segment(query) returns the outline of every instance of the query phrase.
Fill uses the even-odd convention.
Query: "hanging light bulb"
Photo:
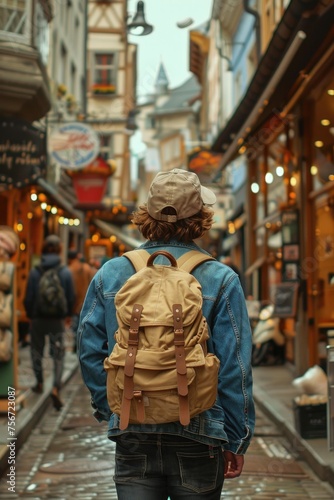
[[[296,177],[292,176],[290,179],[290,185],[294,187],[295,186],[297,185],[297,181]]]
[[[271,172],[267,172],[265,176],[265,181],[267,184],[271,184],[273,181],[274,180],[273,175]]]
[[[32,191],[30,195],[31,200],[33,201],[37,201],[38,197],[36,191]]]
[[[253,182],[251,185],[251,191],[255,194],[257,194],[259,191],[260,190],[259,185],[257,182]]]
[[[279,165],[276,168],[276,173],[278,177],[282,177],[284,174],[284,170],[283,166]]]

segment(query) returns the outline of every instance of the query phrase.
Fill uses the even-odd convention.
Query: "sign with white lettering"
[[[65,124],[60,127],[50,136],[49,149],[53,158],[63,168],[70,170],[78,170],[83,168],[96,159],[100,149],[100,143],[99,138],[94,129],[87,125],[79,122]]]
[[[19,188],[36,182],[36,179],[44,175],[46,166],[46,149],[45,132],[38,129],[29,123],[19,119],[11,118],[0,118],[0,185],[3,184],[9,187],[15,187]]]
[[[275,298],[274,303],[274,316],[281,318],[292,318],[296,317],[297,311],[297,303],[299,284],[297,283],[281,283],[276,286]]]

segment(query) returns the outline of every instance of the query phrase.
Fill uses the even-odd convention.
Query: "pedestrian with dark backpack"
[[[30,345],[33,370],[36,378],[36,385],[31,389],[37,393],[43,393],[43,359],[46,336],[49,336],[50,356],[53,360],[53,385],[51,396],[54,408],[58,411],[62,408],[63,403],[60,397],[61,380],[63,372],[63,365],[65,352],[64,345],[65,319],[70,318],[75,298],[73,279],[68,267],[61,264],[61,241],[58,236],[53,234],[46,237],[43,243],[41,261],[39,265],[30,270],[24,302],[27,315],[30,320]]]
[[[108,421],[108,438],[116,442],[115,471],[114,479],[119,500],[135,498],[139,500],[220,499],[225,478],[234,478],[241,474],[245,455],[254,431],[254,409],[251,366],[252,337],[245,300],[239,278],[232,269],[214,259],[194,242],[205,234],[212,226],[214,213],[211,207],[216,201],[215,194],[201,185],[197,175],[182,169],[158,173],[150,187],[147,202],[134,213],[132,220],[147,240],[139,249],[110,260],[95,275],[89,287],[80,317],[78,352],[83,378],[91,394],[95,418]]]

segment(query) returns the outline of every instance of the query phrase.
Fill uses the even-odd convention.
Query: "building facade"
[[[11,329],[13,333],[13,357],[8,363],[1,365],[1,397],[4,396],[3,387],[10,385],[14,388],[17,381],[18,356],[17,355],[19,319],[24,318],[23,300],[27,275],[30,265],[31,240],[28,231],[33,214],[29,204],[31,188],[41,176],[45,176],[47,163],[46,142],[46,129],[40,122],[51,108],[52,100],[47,71],[50,25],[53,16],[52,3],[47,0],[29,0],[13,2],[4,0],[0,6],[0,129],[0,227],[8,227],[18,235],[19,249],[12,259],[14,263],[14,270],[12,288],[12,314]]]
[[[248,256],[245,272],[249,294],[261,301],[273,303],[286,339],[286,357],[297,375],[305,372],[308,367],[317,364],[326,368],[326,346],[334,325],[330,304],[333,296],[332,270],[334,265],[333,256],[332,212],[333,174],[333,135],[330,130],[333,119],[333,52],[334,34],[331,20],[333,16],[333,1],[292,0],[280,3],[264,2],[259,5],[261,44],[261,56],[255,72],[236,107],[212,144],[212,149],[223,153],[220,172],[243,159],[247,170],[246,202],[248,207],[245,231],[245,246]]]

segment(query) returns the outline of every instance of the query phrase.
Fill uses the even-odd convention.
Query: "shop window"
[[[279,210],[279,207],[287,202],[287,193],[286,186],[284,182],[284,177],[277,174],[279,173],[280,162],[270,157],[268,159],[268,166],[267,175],[265,176],[265,180],[267,184],[267,190],[268,194],[267,199],[267,214],[269,215]]]
[[[74,95],[76,92],[76,88],[77,72],[76,67],[72,62],[71,67],[71,81],[70,85],[71,91]]]
[[[113,134],[105,134],[101,133],[100,136],[100,156],[105,160],[112,159],[114,155],[114,140]]]
[[[60,82],[67,82],[67,71],[68,57],[68,53],[66,48],[64,44],[61,45],[60,60]]]
[[[115,94],[117,90],[116,86],[117,66],[117,55],[114,51],[110,53],[95,53],[93,56],[93,61],[92,80],[91,91],[96,95],[110,95]]]
[[[72,2],[68,0],[67,3],[66,23],[67,27],[67,32],[69,35],[72,31],[73,21],[73,11]]]
[[[314,118],[311,122],[313,127],[312,132],[312,138],[313,158],[312,165],[309,165],[311,175],[313,176],[313,188],[316,190],[326,183],[334,181],[334,79],[332,78],[325,83],[319,93],[319,97],[314,102]]]
[[[145,127],[146,129],[150,129],[155,128],[155,118],[149,115],[148,114],[145,118]]]

